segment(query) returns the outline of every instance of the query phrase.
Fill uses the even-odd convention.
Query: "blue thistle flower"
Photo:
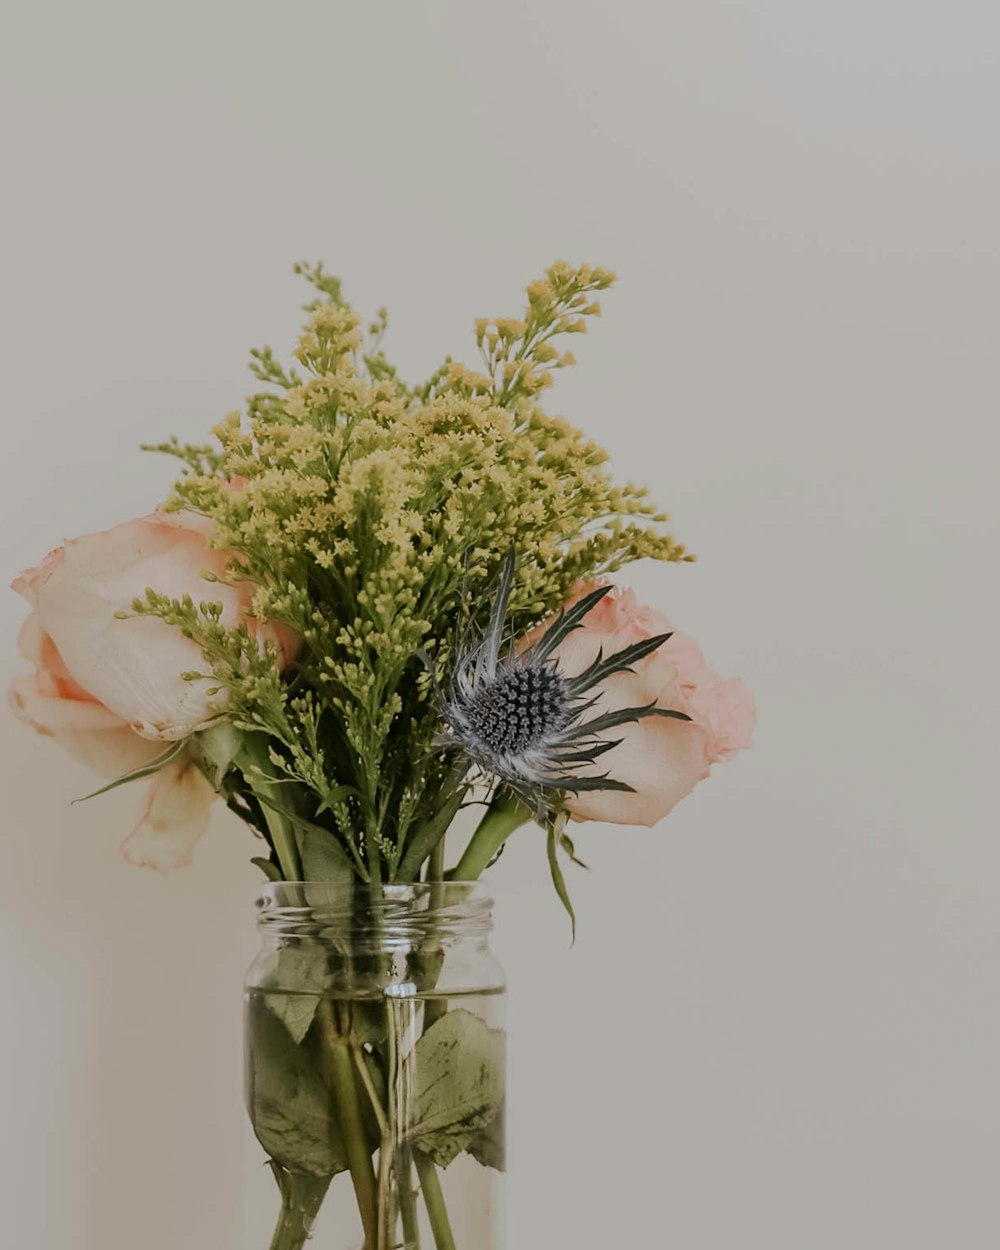
[[[441,696],[441,710],[447,729],[439,744],[458,751],[482,774],[503,784],[538,815],[558,808],[560,794],[594,790],[633,791],[633,787],[595,769],[596,760],[619,744],[621,739],[603,737],[606,731],[653,715],[689,720],[686,714],[649,705],[589,715],[599,700],[601,684],[612,675],[626,671],[669,639],[670,632],[650,637],[605,657],[602,651],[584,671],[572,678],[561,673],[555,650],[569,634],[580,627],[588,613],[612,588],[599,587],[562,612],[534,646],[517,653],[507,633],[507,614],[515,567],[513,552],[504,563],[486,633],[472,646],[460,644],[447,692]]]

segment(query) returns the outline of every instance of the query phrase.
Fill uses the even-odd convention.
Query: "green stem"
[[[393,876],[396,881],[415,881],[418,877],[423,863],[433,852],[451,824],[461,805],[467,792],[467,786],[462,783],[462,778],[456,772],[451,780],[455,787],[448,796],[439,811],[420,827],[412,837]]]
[[[427,880],[431,887],[429,902],[432,916],[436,917],[438,911],[444,902],[444,874],[446,835],[440,839],[428,861]],[[433,920],[423,947],[418,953],[418,962],[425,978],[431,986],[438,980],[444,953],[435,947],[437,932],[437,922]],[[435,997],[428,997],[424,1003],[423,1033],[427,1031],[447,1010],[447,1002]]]
[[[380,1137],[384,1138],[387,1131],[387,1124],[386,1115],[365,1060],[364,1049],[352,1039],[351,1046],[352,1057],[355,1063],[359,1079],[368,1097],[379,1128]]]
[[[261,734],[246,734],[238,760],[247,783],[260,802],[278,861],[286,881],[298,881],[302,879],[302,870],[292,822],[280,809],[282,803],[281,786],[277,780],[278,774],[270,758],[267,741]]]
[[[532,811],[516,799],[506,797],[495,799],[475,831],[458,864],[446,874],[448,879],[458,881],[476,881],[499,852],[507,838],[518,828],[532,819]]]
[[[419,1150],[414,1150],[413,1155],[429,1220],[437,1250],[457,1250],[436,1168],[432,1160]]]
[[[378,1194],[376,1178],[366,1134],[354,1071],[349,1040],[340,1036],[332,1002],[323,999],[319,1008],[325,1038],[330,1084],[337,1108],[347,1159],[365,1234],[367,1250],[375,1250],[378,1245]]]
[[[413,1150],[413,1155],[429,1220],[437,1250],[456,1250],[445,1200],[435,1165],[431,1159],[418,1150]],[[434,916],[444,900],[445,835],[441,836],[428,862],[427,880],[431,883],[431,908]],[[425,1033],[447,1010],[447,1000],[431,997],[424,1001],[423,1029]],[[432,981],[436,981],[440,971],[442,954],[426,953],[423,962],[429,962],[434,969],[424,966]]]
[[[420,1250],[420,1238],[415,1191],[412,1187],[412,1153],[407,1145],[398,1150],[396,1165],[396,1181],[400,1212],[401,1216],[405,1250]]]
[[[426,881],[433,883],[439,883],[444,879],[445,856],[446,834],[442,834],[431,853],[428,861]],[[435,906],[432,899],[432,906]]]
[[[282,1207],[278,1224],[271,1242],[270,1250],[301,1250],[310,1236],[313,1224],[330,1184],[332,1178],[314,1176],[309,1174],[288,1172],[272,1162],[272,1166],[281,1191]]]

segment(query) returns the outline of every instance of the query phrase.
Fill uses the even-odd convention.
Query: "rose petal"
[[[580,674],[600,653],[607,658],[641,640],[669,632],[672,636],[651,654],[636,662],[631,670],[614,675],[588,694],[598,696],[587,720],[607,711],[652,706],[688,714],[690,722],[652,716],[599,733],[602,740],[619,739],[619,744],[599,759],[600,771],[634,788],[630,791],[589,791],[567,796],[567,807],[575,818],[626,824],[654,825],[708,775],[710,764],[726,759],[750,743],[754,722],[753,700],[740,680],[720,678],[708,665],[695,639],[672,627],[664,615],[639,603],[632,592],[614,586],[587,614],[580,627],[566,636],[554,651],[560,670],[567,678]],[[524,636],[518,649],[536,644],[554,622],[554,617]],[[569,603],[575,602],[604,582],[578,583]]]
[[[182,759],[162,768],[154,777],[148,789],[144,808],[138,824],[123,844],[122,850],[126,859],[134,865],[166,872],[190,863],[194,846],[207,829],[215,792],[196,766],[189,759]]]
[[[40,564],[23,572],[12,581],[11,587],[14,591],[22,595],[32,606],[36,605],[38,592],[46,583],[54,570],[62,564],[64,557],[64,548],[56,548],[48,553]]]
[[[223,699],[209,693],[215,683],[210,680],[183,682],[181,673],[205,668],[199,645],[163,621],[148,616],[117,620],[114,613],[129,610],[133,599],[142,596],[149,585],[169,597],[197,596],[201,588],[200,573],[204,568],[218,576],[225,572],[226,555],[208,549],[200,535],[159,523],[154,518],[132,523],[67,544],[65,562],[53,571],[37,601],[40,626],[51,635],[68,668],[92,694],[145,737],[175,740],[212,721],[222,709]],[[211,588],[211,597],[223,601],[223,623],[234,625],[241,619],[245,593],[218,583]]]
[[[612,778],[632,786],[635,793],[616,791],[587,791],[575,796],[567,795],[566,807],[575,820],[597,820],[615,824],[652,826],[668,814],[677,803],[691,792],[696,784],[708,776],[709,766],[705,749],[705,733],[699,726],[672,719],[653,717],[616,731],[623,742],[601,758],[602,771],[608,771]]]
[[[141,736],[158,741],[179,740],[211,723],[226,710],[227,693],[211,675],[185,681],[181,674],[203,672],[206,667],[200,646],[176,628],[155,617],[130,615],[135,600],[144,598],[149,587],[168,598],[219,601],[223,626],[244,624],[262,646],[274,643],[281,666],[292,660],[299,641],[292,631],[277,623],[261,624],[249,616],[254,586],[248,582],[226,582],[233,553],[212,548],[209,541],[215,527],[211,519],[189,511],[160,512],[70,541],[14,583],[35,607],[34,618],[24,628],[20,649],[38,668],[33,692],[22,688],[15,696],[23,706],[30,695],[101,704]],[[205,573],[213,580],[209,589],[202,577]]]
[[[138,736],[119,718],[101,705],[92,701],[69,700],[43,692],[37,675],[18,677],[12,682],[8,694],[10,704],[18,718],[29,724],[40,734],[51,737],[74,758],[105,780],[113,780],[150,762],[163,751],[163,745]]]
[[[51,637],[41,629],[36,613],[31,613],[23,624],[18,637],[18,649],[22,657],[35,665],[40,689],[52,696],[67,700],[96,703],[92,695],[76,682],[70,673]]]

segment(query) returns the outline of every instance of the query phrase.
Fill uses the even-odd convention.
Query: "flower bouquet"
[[[32,668],[14,682],[10,697],[20,717],[59,742],[113,786],[146,780],[144,807],[123,849],[131,863],[166,871],[187,863],[218,798],[259,836],[261,949],[246,986],[246,1102],[254,1133],[275,1177],[276,1229],[251,1229],[247,1249],[297,1250],[314,1233],[332,1248],[498,1250],[504,1114],[503,976],[489,952],[490,902],[476,882],[520,827],[538,827],[555,893],[573,917],[565,865],[577,861],[570,821],[656,824],[711,768],[749,743],[753,706],[741,682],[714,674],[693,641],[608,578],[634,559],[690,560],[643,489],[612,482],[602,449],[540,404],[556,370],[574,363],[564,340],[585,330],[613,276],[604,269],[558,263],[529,288],[522,318],[477,321],[478,369],[448,360],[422,385],[405,384],[384,354],[385,312],[364,327],[322,265],[296,267],[316,291],[290,366],[266,348],[251,354],[261,389],[216,427],[211,445],[157,445],[184,465],[170,498],[150,515],[67,543],[13,583],[32,606],[19,645]]]

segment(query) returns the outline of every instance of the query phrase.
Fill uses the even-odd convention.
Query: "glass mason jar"
[[[266,885],[257,906],[262,947],[247,976],[245,1003],[245,1098],[258,1154],[274,1173],[266,1200],[258,1187],[266,1169],[254,1167],[246,1209],[245,1250],[300,1250],[311,1236],[315,1250],[503,1250],[504,1093],[505,1084],[504,975],[489,948],[492,902],[476,884],[445,883],[380,886],[277,882]]]

